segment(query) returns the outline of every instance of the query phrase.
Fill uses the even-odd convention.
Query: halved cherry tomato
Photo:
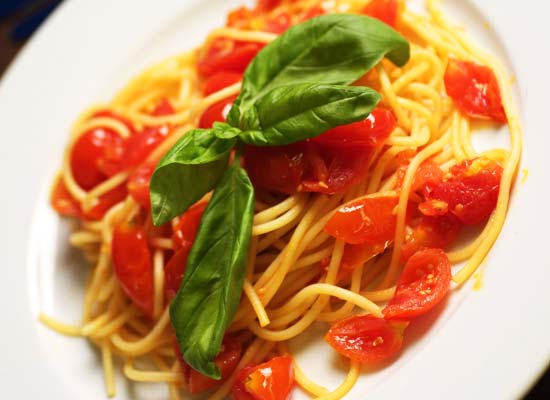
[[[447,93],[454,101],[457,106],[467,115],[476,118],[481,118],[492,119],[501,123],[507,123],[507,118],[502,103],[498,82],[492,70],[488,67],[470,62],[450,59],[444,78],[445,85]]]
[[[198,72],[201,77],[207,78],[221,71],[228,71],[240,73],[244,73],[249,64],[256,55],[264,46],[263,44],[251,42],[239,42],[225,38],[215,38],[203,58],[198,61]]]
[[[385,195],[377,195],[364,197],[353,201],[344,205],[338,209],[325,226],[325,231],[336,238],[350,244],[361,244],[365,243],[376,244],[382,244],[386,241],[392,240],[394,236],[396,227],[396,217],[394,210],[398,203],[398,197],[395,193]]]
[[[273,9],[281,4],[283,0],[258,0],[258,3],[256,9],[257,11],[262,12],[269,11]]]
[[[396,22],[398,13],[398,6],[399,8],[398,0],[371,0],[371,2],[363,9],[362,13],[366,15],[377,19],[385,23],[390,26],[395,27]]]
[[[371,244],[368,243],[364,244],[345,244],[344,251],[341,262],[341,268],[344,270],[353,270],[359,266],[363,264],[384,251],[386,247],[385,244]]]
[[[338,147],[374,147],[382,145],[396,127],[396,119],[391,111],[381,108],[375,108],[365,120],[358,122],[334,128],[319,136],[310,141],[327,146]]]
[[[225,122],[232,105],[237,96],[231,96],[216,103],[211,106],[204,111],[200,119],[199,123],[199,127],[204,129],[208,129],[212,127],[215,122]]]
[[[72,173],[77,184],[85,190],[89,190],[105,180],[112,175],[111,164],[119,162],[122,158],[124,151],[124,139],[116,132],[108,128],[94,128],[81,135],[76,141],[71,151],[70,162]]]
[[[306,11],[301,20],[303,22],[308,20],[325,14],[325,10],[320,6],[319,5],[315,5]]]
[[[149,191],[151,178],[156,166],[154,163],[144,163],[135,169],[130,176],[128,180],[127,186],[129,193],[138,204],[145,209],[150,210],[150,198]]]
[[[125,223],[115,227],[111,246],[114,271],[124,291],[137,307],[142,310],[145,314],[152,317],[153,313],[153,273],[151,257],[151,252],[149,248],[146,235],[144,230],[141,226]]]
[[[439,200],[447,203],[449,212],[453,214],[463,223],[469,225],[479,224],[487,219],[495,208],[497,203],[503,169],[499,164],[492,160],[485,158],[479,158],[465,161],[451,169],[451,177],[435,186],[426,188],[426,200]]]
[[[369,315],[363,315],[361,316],[353,316],[340,321],[333,325],[325,336],[325,340],[340,354],[354,361],[362,363],[375,363],[389,358],[395,355],[402,347],[404,329],[409,324],[405,322],[389,321]]]
[[[451,279],[451,264],[443,249],[425,248],[416,252],[407,262],[403,271],[398,280],[395,295],[389,302],[383,312],[386,318],[391,319],[410,319],[424,314],[441,302],[445,297],[449,291]]]
[[[215,380],[205,376],[199,372],[194,370],[183,360],[177,340],[174,340],[174,348],[183,372],[185,385],[188,391],[193,394],[200,393],[208,390],[219,385],[228,378],[229,378],[237,366],[241,357],[242,349],[241,344],[231,336],[227,335],[223,339],[221,350],[214,362],[221,372],[221,380]]]
[[[51,204],[54,210],[58,213],[64,216],[73,217],[81,217],[81,211],[79,202],[75,199],[73,197],[66,187],[63,180],[61,176],[59,176],[54,184],[51,194],[50,199]]]
[[[205,97],[209,95],[217,92],[242,80],[243,74],[235,72],[227,71],[222,71],[210,77],[205,83],[203,89],[203,93]]]
[[[425,193],[443,181],[444,174],[439,165],[431,160],[428,160],[420,165],[415,174],[411,189],[412,192],[421,191],[421,190]],[[397,174],[397,181],[396,186],[400,188],[403,183],[407,169],[407,164],[398,169]]]
[[[185,271],[188,255],[191,247],[183,247],[177,251],[170,259],[164,268],[165,276],[165,299],[169,302],[174,298],[179,290]]]
[[[142,163],[149,155],[171,132],[170,126],[163,125],[162,126],[146,127],[143,131],[130,136],[127,140],[125,145],[124,156],[122,163],[122,170],[132,169]]]
[[[185,248],[191,248],[195,239],[203,213],[208,204],[207,202],[202,202],[192,206],[180,217],[173,234],[172,239],[175,251]]]
[[[277,34],[281,34],[292,26],[292,19],[289,13],[285,12],[282,12],[277,15],[267,20],[262,30],[273,33]]]
[[[83,218],[91,220],[98,220],[102,219],[106,212],[112,207],[118,203],[124,200],[128,194],[126,186],[122,184],[103,194],[99,196],[97,203],[90,209],[83,211]]]
[[[155,107],[152,113],[152,115],[157,116],[166,116],[171,115],[175,113],[175,109],[174,108],[169,100],[165,98],[161,98]]]
[[[414,228],[412,233],[407,239],[402,248],[402,258],[406,261],[415,253],[422,248],[425,247],[445,249],[455,241],[461,228],[461,225],[457,218],[452,215],[423,217],[418,225]]]
[[[233,395],[236,400],[288,400],[294,385],[294,372],[291,356],[276,357],[265,363],[255,366],[246,367],[238,373],[233,388]]]

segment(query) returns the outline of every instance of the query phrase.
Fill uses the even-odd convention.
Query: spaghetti
[[[227,398],[239,373],[249,363],[261,363],[274,354],[289,354],[287,342],[302,333],[316,321],[335,323],[357,312],[384,317],[383,304],[395,297],[404,258],[415,232],[408,215],[409,203],[419,204],[415,178],[427,163],[434,163],[447,176],[466,160],[484,159],[495,160],[502,168],[495,207],[479,235],[464,247],[448,250],[448,259],[454,263],[466,261],[465,266],[455,269],[452,276],[457,288],[464,284],[479,266],[496,240],[504,224],[512,187],[521,156],[522,129],[512,102],[508,76],[499,61],[480,49],[460,30],[446,20],[437,0],[427,0],[428,17],[415,14],[399,3],[395,27],[411,42],[411,57],[405,67],[399,68],[384,60],[359,81],[382,94],[381,106],[395,115],[396,125],[391,134],[370,158],[368,169],[360,182],[343,191],[327,196],[318,193],[298,192],[285,196],[261,189],[257,190],[252,237],[242,299],[228,333],[246,348],[231,370],[210,394],[210,400]],[[170,279],[164,272],[174,249],[173,235],[181,220],[177,217],[169,227],[153,228],[146,208],[132,189],[138,170],[144,166],[154,166],[178,139],[200,123],[206,111],[221,101],[234,98],[240,91],[240,80],[207,95],[203,94],[204,80],[197,66],[217,40],[231,40],[263,46],[276,38],[278,33],[263,31],[283,15],[294,23],[310,13],[360,13],[371,3],[367,0],[279,1],[273,8],[256,13],[242,9],[231,14],[233,18],[241,16],[233,26],[214,30],[201,48],[168,59],[144,71],[119,92],[110,103],[92,107],[76,121],[66,149],[61,172],[52,191],[53,206],[63,214],[79,217],[79,227],[70,237],[71,244],[81,249],[94,266],[85,290],[82,324],[77,326],[61,323],[44,314],[39,317],[44,324],[65,335],[87,337],[101,351],[107,396],[115,396],[114,357],[124,361],[123,373],[128,379],[138,382],[159,382],[168,385],[171,400],[180,399],[187,379],[174,346],[165,292]],[[472,143],[471,117],[446,94],[446,73],[451,58],[486,65],[495,73],[510,134],[511,144],[508,150],[495,149],[479,155]],[[325,228],[342,205],[365,198],[388,195],[394,202],[395,225],[391,239],[365,257],[346,274],[341,272],[350,247],[342,238],[335,239]],[[116,226],[138,219],[150,227],[146,241],[151,253],[150,264],[153,288],[150,318],[144,315],[143,308],[128,298],[113,268],[112,242]],[[153,129],[160,138],[139,164],[108,172],[98,183],[82,185],[83,179],[72,158],[80,139],[87,133],[99,129],[114,143],[129,140],[138,133]],[[358,379],[361,364],[351,359],[347,379],[333,392],[314,382],[295,362],[295,381],[307,392],[318,399],[339,399],[346,395]],[[108,169],[109,159],[102,159],[104,171]]]

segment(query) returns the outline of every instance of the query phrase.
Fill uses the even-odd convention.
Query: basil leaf
[[[239,129],[231,126],[226,123],[218,122],[214,122],[212,129],[213,133],[217,138],[222,139],[232,139],[238,136],[242,131]]]
[[[375,91],[366,87],[360,87],[320,84],[297,84],[276,88],[258,100],[255,106],[257,121],[252,121],[253,125],[244,127],[248,130],[240,134],[240,139],[245,143],[257,145],[284,145],[314,137],[334,127],[362,120],[367,117],[380,100],[380,95]]]
[[[224,173],[202,217],[197,236],[188,258],[186,270],[178,293],[170,307],[170,316],[184,359],[191,367],[205,375],[215,379],[220,379],[220,372],[213,361],[219,352],[225,331],[235,315],[241,295],[251,235],[254,209],[254,193],[252,185],[245,170],[236,163]]]
[[[185,134],[171,149],[158,164],[151,179],[150,188],[151,208],[153,223],[158,226],[179,215],[213,189],[228,166],[229,152],[236,143],[236,139],[227,140],[216,137],[211,130],[195,129]]]
[[[248,67],[244,76],[241,94],[234,103],[228,117],[228,122],[233,126],[242,127],[241,123],[253,107],[255,101],[277,87],[300,83],[350,84],[358,79],[387,56],[395,65],[402,66],[409,60],[410,48],[405,38],[384,23],[366,16],[347,14],[329,14],[312,19],[291,28],[260,51]]]

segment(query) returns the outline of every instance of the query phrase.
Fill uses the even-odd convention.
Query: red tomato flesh
[[[239,73],[244,73],[249,64],[256,55],[264,46],[263,44],[250,42],[239,42],[225,38],[215,38],[203,58],[198,61],[198,71],[200,76],[204,78],[208,78],[221,71],[229,71]]]
[[[398,13],[398,6],[399,8],[398,0],[372,0],[362,11],[363,14],[377,19],[385,23],[390,26],[395,27]]]
[[[493,72],[490,68],[470,62],[450,59],[445,73],[444,80],[447,93],[454,101],[458,108],[467,115],[476,118],[491,119],[497,122],[506,123],[507,119],[502,103],[500,91],[497,80]]]
[[[187,259],[190,249],[191,248],[185,247],[177,251],[170,259],[164,268],[165,276],[165,297],[169,303],[176,295],[179,290],[186,268]]]
[[[128,180],[127,186],[129,193],[136,202],[144,209],[149,210],[150,208],[150,199],[149,190],[151,178],[154,172],[156,165],[151,163],[144,163],[133,171]]]
[[[451,264],[447,256],[442,249],[425,248],[416,252],[407,262],[403,271],[398,280],[394,297],[390,300],[383,312],[386,318],[391,319],[408,319],[420,316],[429,311],[443,300],[449,291],[451,279]]]
[[[205,83],[203,88],[203,92],[204,96],[208,96],[236,83],[242,80],[243,74],[235,72],[226,71],[222,71],[210,77]]]
[[[124,156],[122,163],[121,170],[126,170],[134,168],[146,160],[150,153],[171,133],[171,129],[165,125],[162,126],[148,127],[141,132],[135,134],[129,137],[125,143]]]
[[[403,340],[403,333],[408,323],[400,322],[394,322],[368,315],[353,316],[338,322],[332,326],[326,335],[325,340],[340,354],[354,361],[362,363],[376,363],[394,356],[401,349]]]
[[[153,313],[153,274],[151,252],[148,245],[146,233],[142,227],[129,224],[123,224],[115,227],[113,237],[111,249],[115,275],[116,275],[124,291],[137,307],[143,311],[148,316],[152,317]]]
[[[461,224],[455,216],[451,215],[433,216],[423,217],[418,225],[414,228],[412,233],[407,239],[402,248],[402,258],[406,261],[415,253],[423,247],[427,247],[445,249],[455,241],[461,228]]]
[[[208,204],[207,202],[202,202],[194,205],[187,210],[179,219],[172,236],[172,240],[175,250],[186,248],[190,249],[192,246],[196,237],[203,213]]]
[[[124,200],[128,194],[126,186],[122,184],[113,189],[99,196],[98,201],[92,208],[88,210],[83,212],[83,218],[90,220],[101,220],[108,210],[115,205],[120,202]]]
[[[231,108],[233,103],[237,96],[231,96],[216,103],[211,106],[204,111],[200,119],[199,124],[199,128],[206,129],[212,128],[214,122],[225,122],[228,114]]]
[[[233,395],[236,400],[288,400],[294,385],[294,372],[291,356],[282,356],[276,357],[265,363],[255,366],[250,366],[246,367],[238,373],[233,388]]]
[[[350,202],[339,208],[325,226],[325,231],[336,238],[350,244],[361,244],[365,243],[374,244],[381,244],[394,238],[396,226],[396,216],[394,211],[398,203],[398,198],[396,194],[384,195],[369,196]]]
[[[72,196],[66,187],[63,180],[61,176],[59,176],[54,184],[50,199],[51,204],[55,211],[64,216],[73,217],[81,217],[81,211],[79,202],[75,199]]]

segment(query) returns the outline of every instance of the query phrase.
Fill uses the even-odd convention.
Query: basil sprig
[[[241,295],[252,228],[254,199],[253,187],[245,170],[240,167],[240,153],[244,144],[263,145],[285,145],[317,136],[334,127],[358,121],[367,117],[380,100],[380,95],[369,88],[347,86],[362,76],[385,56],[398,66],[404,65],[409,57],[409,45],[401,35],[377,20],[361,15],[332,14],[319,17],[295,26],[268,45],[258,54],[245,72],[241,93],[233,105],[226,123],[215,123],[211,129],[195,129],[183,136],[158,164],[151,180],[150,191],[153,222],[160,225],[179,215],[213,189],[213,196],[204,212],[180,288],[170,307],[170,316],[184,359],[191,367],[209,377],[220,380],[220,372],[213,360],[219,352],[224,333],[234,317]],[[231,150],[236,147],[237,151],[232,165],[228,166]]]

